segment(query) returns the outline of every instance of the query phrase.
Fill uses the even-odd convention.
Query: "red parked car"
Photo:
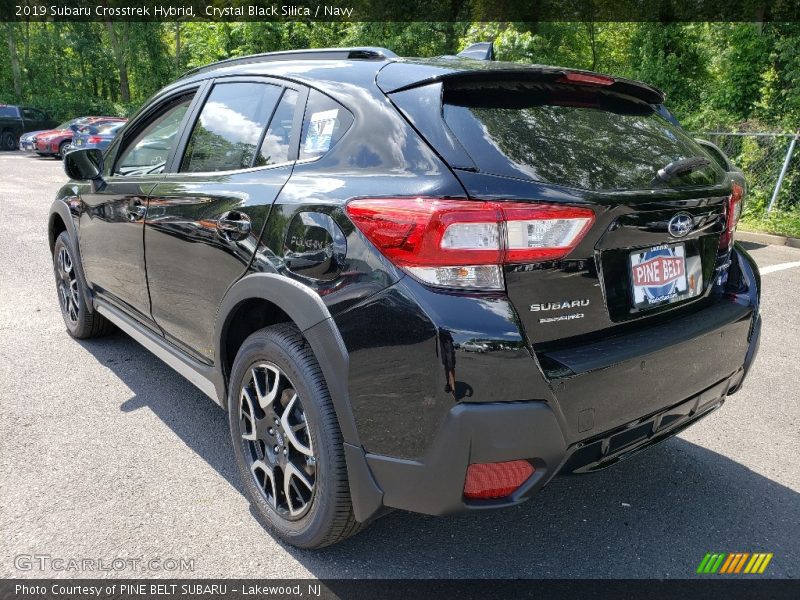
[[[41,156],[52,156],[58,159],[62,158],[64,154],[72,142],[73,137],[78,128],[90,124],[94,124],[109,123],[119,121],[125,121],[125,119],[120,117],[96,116],[89,116],[75,119],[61,124],[53,130],[44,131],[36,135],[33,141],[33,148],[35,152]]]

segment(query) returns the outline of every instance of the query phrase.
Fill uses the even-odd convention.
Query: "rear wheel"
[[[114,330],[114,326],[100,314],[96,312],[89,312],[86,306],[83,280],[77,270],[75,259],[76,254],[73,249],[69,238],[66,232],[62,232],[57,239],[54,247],[53,260],[54,272],[60,308],[67,330],[71,336],[81,339],[99,337],[107,334]]]
[[[246,339],[236,356],[230,381],[228,402],[230,427],[237,464],[249,500],[262,521],[283,540],[297,547],[318,548],[338,542],[358,531],[360,527],[353,514],[340,431],[333,406],[319,366],[309,346],[297,328],[289,323],[261,329]]]

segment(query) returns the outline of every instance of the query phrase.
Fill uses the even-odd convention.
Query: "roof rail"
[[[194,74],[222,66],[260,62],[298,60],[374,60],[398,57],[395,53],[385,48],[375,47],[351,47],[349,48],[326,48],[280,51],[257,54],[231,58],[198,67],[187,72],[186,75]]]

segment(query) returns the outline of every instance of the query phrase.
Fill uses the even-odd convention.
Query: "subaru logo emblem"
[[[687,213],[678,213],[671,218],[668,224],[668,231],[671,236],[676,238],[680,238],[684,237],[692,231],[694,223],[692,216]]]

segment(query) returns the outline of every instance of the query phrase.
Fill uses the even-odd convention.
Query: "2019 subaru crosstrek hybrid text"
[[[237,466],[252,506],[281,538],[300,547],[318,547],[341,540],[392,507],[436,515],[514,505],[529,498],[556,474],[594,471],[672,435],[714,410],[740,388],[757,348],[760,330],[758,269],[733,239],[744,190],[665,112],[662,92],[642,83],[588,72],[460,58],[400,59],[386,49],[358,48],[282,53],[240,58],[200,68],[159,92],[124,128],[105,153],[81,149],[66,154],[65,167],[72,180],[58,192],[48,225],[58,294],[67,330],[77,338],[98,337],[117,325],[227,409]]]

